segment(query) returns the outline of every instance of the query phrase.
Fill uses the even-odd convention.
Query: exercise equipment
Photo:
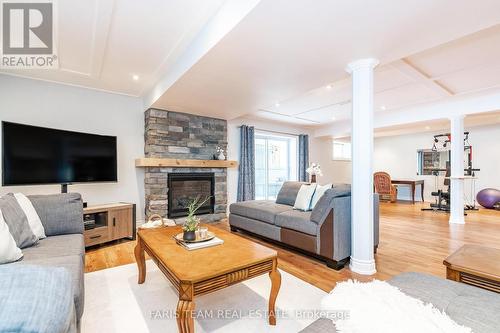
[[[477,196],[476,197],[479,204],[485,208],[492,209],[496,207],[494,206],[500,204],[500,190],[495,189],[491,188],[487,188],[478,192]]]
[[[451,158],[451,153],[450,146],[452,138],[450,133],[446,133],[440,134],[434,136],[432,151],[436,153],[440,150],[448,150],[448,160],[444,169],[437,168],[430,170],[435,177],[435,191],[430,194],[435,197],[435,202],[430,204],[430,208],[422,208],[423,211],[439,211],[450,212],[450,194],[451,184],[450,180],[451,172],[450,164]],[[469,142],[469,136],[470,132],[466,131],[464,134],[464,150],[467,154],[467,166],[464,170],[464,175],[471,180],[471,189],[475,189],[475,180],[476,178],[475,173],[481,170],[473,167],[473,160],[472,147]],[[441,172],[445,172],[444,183],[445,189],[440,189],[438,184],[439,182],[439,177]],[[471,204],[465,204],[465,210],[477,210],[475,201]],[[472,192],[472,197],[474,197],[474,192]]]

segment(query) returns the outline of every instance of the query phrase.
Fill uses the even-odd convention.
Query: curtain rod
[[[254,128],[255,130],[265,132],[280,134],[286,135],[297,136],[298,136],[302,134],[297,134],[284,132],[270,130],[262,129],[255,127]],[[241,125],[236,128],[240,128],[243,126]],[[305,133],[301,133],[303,134]]]

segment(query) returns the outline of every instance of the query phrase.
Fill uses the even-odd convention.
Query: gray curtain
[[[243,125],[240,130],[240,150],[239,173],[238,184],[237,201],[254,200],[255,196],[255,150],[254,131],[254,127]]]
[[[308,135],[301,134],[300,136],[299,134],[299,152],[298,150],[299,158],[299,163],[298,167],[299,177],[299,181],[307,181],[307,176],[306,169],[308,168],[309,164],[309,146]]]

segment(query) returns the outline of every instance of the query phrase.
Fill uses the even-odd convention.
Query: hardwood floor
[[[380,232],[380,244],[376,256],[377,272],[374,276],[368,277],[359,275],[352,272],[347,268],[337,271],[330,269],[322,262],[305,256],[264,242],[241,233],[240,235],[276,249],[279,256],[279,268],[300,278],[326,291],[330,291],[338,281],[354,278],[364,282],[375,278],[384,280],[402,272],[417,271],[445,277],[445,268],[442,262],[448,255],[464,244],[480,244],[487,246],[500,248],[500,211],[482,209],[478,211],[468,212],[465,225],[448,225],[449,214],[439,212],[421,211],[422,203],[415,204],[398,202],[393,204],[389,203],[381,203]],[[94,271],[135,262],[133,251],[136,242],[126,241],[88,249],[86,255],[86,272]],[[227,220],[213,225],[214,227],[228,229]]]

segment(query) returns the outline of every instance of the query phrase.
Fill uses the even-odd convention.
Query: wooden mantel
[[[188,168],[192,167],[207,168],[234,168],[238,167],[238,162],[231,160],[203,160],[181,159],[155,158],[139,158],[135,160],[135,167],[184,167]]]

